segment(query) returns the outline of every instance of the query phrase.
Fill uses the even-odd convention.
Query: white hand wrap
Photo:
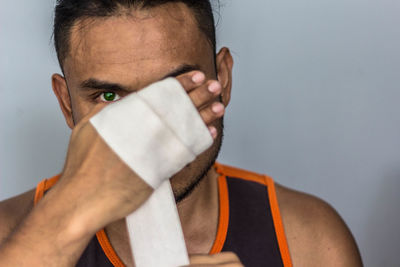
[[[169,78],[153,84],[135,93],[129,95],[117,102],[109,105],[89,120],[99,134],[118,156],[147,183],[153,188],[157,188],[163,180],[167,179],[180,170],[197,156],[211,146],[213,140],[207,128],[187,94],[178,81],[173,78]]]
[[[211,146],[213,140],[207,128],[186,92],[175,78],[168,78],[127,96],[123,99],[106,107],[89,120],[99,134],[118,156],[137,174],[147,183],[156,190],[149,199],[135,212],[127,217],[127,225],[136,267],[173,267],[190,264],[172,190],[168,179],[193,160],[198,155]]]

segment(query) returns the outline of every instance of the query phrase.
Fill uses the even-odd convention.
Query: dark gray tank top
[[[263,266],[274,267],[288,267],[292,266],[275,193],[274,183],[268,176],[262,175],[216,163],[215,167],[220,176],[218,181],[219,187],[220,215],[217,236],[210,254],[226,251],[235,252],[246,267],[259,267]],[[112,248],[103,230],[93,237],[84,251],[76,266],[81,267],[119,267],[124,265]],[[48,189],[44,185],[44,191]]]

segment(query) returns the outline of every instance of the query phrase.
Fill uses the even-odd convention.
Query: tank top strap
[[[34,200],[34,205],[36,205],[43,197],[46,191],[50,189],[51,187],[55,185],[55,183],[59,180],[60,176],[59,174],[50,178],[44,179],[40,182],[38,184],[36,188]]]
[[[225,210],[224,212],[227,218],[224,222],[225,236],[218,238],[224,242],[219,242],[218,250],[211,251],[214,253],[222,251],[233,251],[237,253],[246,266],[256,266],[261,262],[267,262],[271,264],[270,266],[278,266],[291,267],[292,265],[286,238],[281,217],[273,179],[269,176],[229,166],[216,163],[217,172],[220,173],[223,183],[219,182],[220,199],[220,208]],[[221,201],[226,198],[228,201]]]
[[[291,267],[292,265],[279,208],[273,179],[268,176],[216,163],[214,166],[220,175],[218,179],[219,197],[219,219],[217,235],[211,250],[210,254],[218,253],[222,251],[235,251],[245,263],[250,263],[245,266],[259,266],[260,262],[271,262],[271,266],[278,266]],[[112,247],[103,228],[92,239],[79,260],[77,266],[115,267],[124,265]],[[57,175],[43,180],[37,185],[34,201],[35,205],[42,199],[47,190],[54,186],[61,176]]]
[[[78,267],[90,267],[94,266],[99,267],[123,267],[124,265],[115,252],[112,248],[106,236],[104,229],[100,229],[96,234],[91,240],[79,259],[76,265]],[[44,179],[37,184],[34,200],[34,205],[36,205],[43,197],[46,192],[56,184],[60,177],[60,175],[56,175],[52,177]]]

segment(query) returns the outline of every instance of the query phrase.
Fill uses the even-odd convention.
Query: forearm
[[[0,245],[0,266],[74,266],[89,241],[96,230],[87,228],[83,231],[84,227],[77,228],[80,218],[73,213],[69,207],[59,205],[65,201],[61,198],[53,198],[50,194],[40,202],[28,215],[5,241]]]
[[[112,222],[125,217],[135,211],[151,194],[162,181],[185,166],[187,159],[192,160],[213,142],[208,131],[216,128],[209,125],[222,116],[223,112],[215,112],[210,105],[203,107],[209,101],[217,96],[221,91],[210,93],[208,89],[210,82],[205,82],[205,76],[196,83],[192,77],[196,72],[183,75],[179,81],[186,91],[191,93],[188,100],[185,92],[181,93],[196,118],[200,115],[201,120],[195,128],[201,128],[207,137],[206,144],[196,139],[197,135],[178,135],[184,128],[182,123],[174,121],[174,117],[170,116],[162,120],[155,114],[151,113],[156,126],[149,137],[142,128],[142,140],[155,141],[146,147],[137,142],[130,143],[130,151],[135,151],[136,159],[125,153],[119,154],[110,147],[98,133],[98,126],[96,130],[89,120],[99,112],[100,108],[95,108],[80,121],[73,129],[62,177],[25,219],[0,247],[0,266],[70,266],[76,263],[89,241],[97,231]],[[160,151],[163,157],[149,165],[148,151],[157,151],[157,147],[164,147]],[[123,136],[122,141],[137,137],[139,127],[134,127]],[[100,126],[119,117],[118,111],[110,120],[95,120]],[[167,137],[175,142],[168,142],[169,146],[156,145]],[[139,103],[146,105],[151,95],[142,93],[141,97],[148,99]],[[165,107],[159,106],[160,115],[164,113]],[[116,127],[116,136],[120,136],[120,127]],[[116,147],[125,147],[127,142],[123,142]],[[122,100],[117,104],[120,105],[130,103]],[[186,118],[192,126],[194,121],[190,118]],[[152,112],[154,107],[147,107],[148,112]],[[125,155],[125,161],[121,161],[121,155]],[[195,109],[190,105],[195,102]],[[143,161],[141,155],[147,156]],[[176,165],[174,170],[170,164]],[[175,151],[173,156],[169,151]],[[161,92],[166,89],[160,87]]]
[[[97,231],[114,221],[123,218],[141,205],[151,193],[152,189],[144,182],[127,168],[118,168],[119,178],[125,178],[123,182],[117,185],[110,185],[105,181],[101,181],[102,189],[94,185],[101,180],[99,170],[91,170],[83,173],[91,173],[91,175],[63,175],[58,182],[33,209],[6,240],[0,246],[0,266],[74,266],[90,240]],[[115,194],[116,190],[120,194]]]

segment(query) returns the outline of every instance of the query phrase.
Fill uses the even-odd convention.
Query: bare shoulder
[[[4,200],[0,202],[0,245],[6,237],[10,234],[19,223],[33,207],[33,203],[35,192],[34,188],[31,190],[24,193],[8,199]]]
[[[343,220],[333,207],[324,201],[314,196],[293,190],[280,185],[276,183],[276,192],[290,252],[294,266],[334,266],[339,267],[344,266],[362,266],[361,259],[356,243],[349,229]]]

